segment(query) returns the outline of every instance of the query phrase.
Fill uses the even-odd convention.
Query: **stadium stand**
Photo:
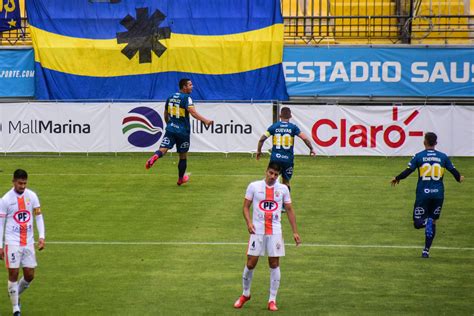
[[[285,40],[287,44],[390,44],[394,43],[415,44],[472,44],[474,37],[473,31],[474,23],[474,0],[282,0],[282,8],[285,24]]]
[[[31,35],[29,29],[27,21],[26,9],[25,4],[25,0],[19,0],[22,19],[21,24],[22,24],[20,29],[11,30],[11,31],[0,32],[0,45],[6,46],[19,45],[28,45],[28,46],[32,45],[31,39]]]
[[[469,43],[469,18],[462,15],[470,14],[469,6],[465,6],[464,0],[451,0],[449,1],[441,1],[419,2],[417,7],[415,7],[415,12],[412,24],[412,43],[431,44],[454,44],[461,43],[459,44]]]
[[[285,26],[285,44],[313,45],[322,44],[392,44],[398,43],[409,44],[474,44],[474,0],[281,0]],[[22,14],[22,29],[14,30],[0,33],[0,45],[31,45],[31,37],[28,26],[24,0],[19,0]]]

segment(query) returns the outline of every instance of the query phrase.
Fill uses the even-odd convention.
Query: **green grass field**
[[[11,173],[18,167],[30,172],[29,187],[38,193],[45,216],[47,238],[46,249],[37,255],[39,265],[34,283],[22,296],[22,315],[265,315],[270,275],[265,257],[261,259],[254,276],[251,301],[241,310],[234,310],[232,304],[241,293],[241,278],[248,236],[241,211],[244,193],[249,182],[263,178],[268,157],[258,162],[248,155],[206,155],[190,154],[187,171],[192,172],[191,183],[181,187],[176,186],[177,156],[163,158],[150,172],[144,169],[145,155],[125,155],[117,157],[0,157],[0,190],[3,194],[11,187]],[[288,255],[281,260],[282,281],[278,297],[279,314],[286,315],[416,315],[474,315],[474,158],[454,158],[453,162],[467,180],[461,185],[449,174],[445,176],[446,200],[429,260],[420,259],[425,233],[413,229],[411,216],[416,180],[415,173],[394,189],[389,184],[390,178],[404,169],[409,158],[355,157],[297,157],[292,187],[292,195],[303,246],[293,247],[287,218],[283,217]],[[7,292],[7,273],[3,268],[0,277],[0,315],[12,314]]]

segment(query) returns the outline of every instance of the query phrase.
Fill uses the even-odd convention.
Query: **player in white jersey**
[[[260,256],[268,255],[270,270],[270,294],[268,304],[268,309],[272,311],[277,311],[276,301],[276,297],[280,282],[280,278],[279,257],[285,256],[285,251],[281,225],[282,205],[286,209],[288,217],[293,233],[293,238],[297,246],[302,242],[297,231],[296,219],[291,202],[290,193],[287,186],[282,184],[277,181],[279,175],[281,171],[281,166],[274,162],[270,162],[266,171],[266,175],[264,180],[252,182],[247,189],[244,201],[243,209],[243,213],[250,235],[247,253],[247,262],[243,274],[243,293],[234,304],[234,308],[241,308],[250,298],[250,290],[254,269],[258,262]],[[251,204],[253,209],[252,220],[250,218],[250,208]]]
[[[22,292],[27,289],[34,278],[34,272],[37,265],[34,246],[33,215],[35,218],[36,224],[39,235],[38,246],[39,251],[45,248],[45,231],[43,218],[38,197],[34,192],[26,188],[28,175],[25,170],[19,169],[13,173],[13,188],[4,195],[0,201],[0,259],[5,260],[8,271],[8,290],[13,309],[13,315],[17,316],[20,315],[19,297]],[[18,281],[20,267],[23,267],[23,277]],[[5,248],[3,248],[3,238],[5,235]]]

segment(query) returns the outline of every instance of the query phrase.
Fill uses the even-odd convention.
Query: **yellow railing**
[[[467,1],[463,0],[281,0],[281,4],[285,27],[285,43],[290,44],[379,44],[401,43],[424,44],[474,44],[474,0]],[[21,29],[8,31],[0,33],[0,45],[31,45],[31,38],[27,21],[24,0],[20,0],[20,6],[23,18]]]

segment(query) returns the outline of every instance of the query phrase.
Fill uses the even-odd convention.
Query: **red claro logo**
[[[276,201],[270,200],[263,200],[259,203],[259,207],[262,211],[267,212],[271,212],[275,211],[278,207],[278,203]]]
[[[30,221],[31,216],[29,211],[25,210],[19,210],[21,211],[17,211],[13,216],[15,221],[20,224],[26,223]]]
[[[357,124],[348,126],[346,119],[340,119],[339,123],[328,119],[321,119],[316,121],[312,128],[312,138],[320,147],[330,147],[338,142],[341,148],[349,147],[376,148],[380,137],[386,145],[391,148],[400,148],[406,141],[407,135],[402,126],[394,124],[386,127],[383,125],[367,126],[369,125]],[[319,136],[318,131],[323,125],[339,132],[328,138],[324,139]],[[415,110],[401,123],[407,127],[419,114],[419,110]],[[408,131],[408,137],[423,137],[423,131]],[[392,108],[392,119],[395,123],[399,121],[398,114],[398,107]]]

